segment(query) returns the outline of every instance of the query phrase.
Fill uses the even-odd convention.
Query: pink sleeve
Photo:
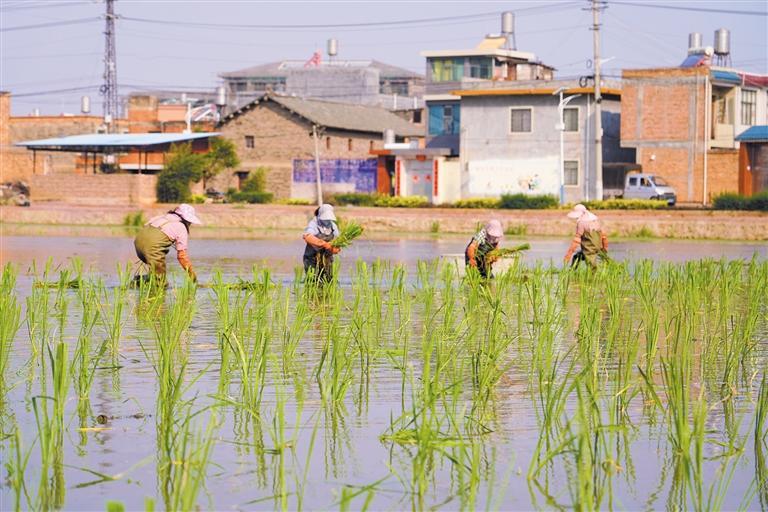
[[[581,221],[579,221],[578,223],[577,221],[576,231],[576,235],[580,237],[584,235],[585,229],[585,223]]]
[[[182,224],[180,229],[175,239],[175,248],[177,252],[187,250],[189,237],[188,233],[186,229]]]
[[[170,240],[175,243],[175,248],[177,252],[187,250],[189,236],[187,230],[181,222],[169,222],[160,228],[163,233],[167,235]]]

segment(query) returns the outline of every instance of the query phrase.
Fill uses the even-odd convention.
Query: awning
[[[101,153],[108,152],[128,152],[132,151],[153,152],[162,152],[168,150],[172,144],[190,142],[194,140],[218,136],[219,132],[201,132],[197,133],[137,133],[115,134],[88,134],[19,142],[13,145],[25,147],[30,150]]]
[[[734,138],[736,141],[743,142],[768,142],[768,125],[759,125],[757,126],[753,126],[749,128]]]

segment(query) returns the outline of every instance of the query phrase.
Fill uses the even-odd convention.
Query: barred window
[[[753,90],[741,90],[741,125],[756,125],[756,113],[757,91]]]
[[[254,136],[250,135],[246,135],[245,138],[245,147],[251,149],[255,147],[255,141]]]
[[[532,130],[531,126],[532,110],[531,108],[524,108],[520,109],[511,109],[511,119],[510,132],[531,132]]]
[[[564,186],[578,186],[578,161],[564,161]]]
[[[571,132],[579,132],[579,110],[576,106],[571,108],[564,108],[563,113],[564,131]]]

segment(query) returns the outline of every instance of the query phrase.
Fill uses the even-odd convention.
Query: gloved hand
[[[187,272],[190,278],[193,282],[197,283],[197,278],[196,274],[192,268],[191,267],[187,269]]]
[[[341,248],[332,246],[330,250],[331,253],[335,255],[341,252]]]
[[[564,257],[562,261],[566,264],[570,263],[573,253],[569,251]]]
[[[469,261],[469,265],[474,268],[477,268],[477,261],[473,258],[472,257]]]

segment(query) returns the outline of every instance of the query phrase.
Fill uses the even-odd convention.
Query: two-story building
[[[676,189],[679,201],[708,204],[714,196],[724,192],[752,193],[759,191],[745,185],[755,180],[740,175],[739,166],[740,150],[738,136],[753,126],[768,124],[768,77],[725,67],[712,65],[712,49],[692,49],[680,67],[624,70],[622,74],[621,125],[621,143],[623,147],[636,149],[636,161],[646,171],[661,175]],[[747,172],[745,165],[741,173]]]
[[[539,80],[552,80],[554,68],[537,61],[534,54],[505,48],[508,38],[488,36],[475,49],[426,51],[420,53],[426,58],[426,78],[424,92],[425,109],[427,113],[427,130],[426,147],[449,148],[452,155],[458,154],[461,128],[461,105],[460,98],[451,92],[479,83]]]

